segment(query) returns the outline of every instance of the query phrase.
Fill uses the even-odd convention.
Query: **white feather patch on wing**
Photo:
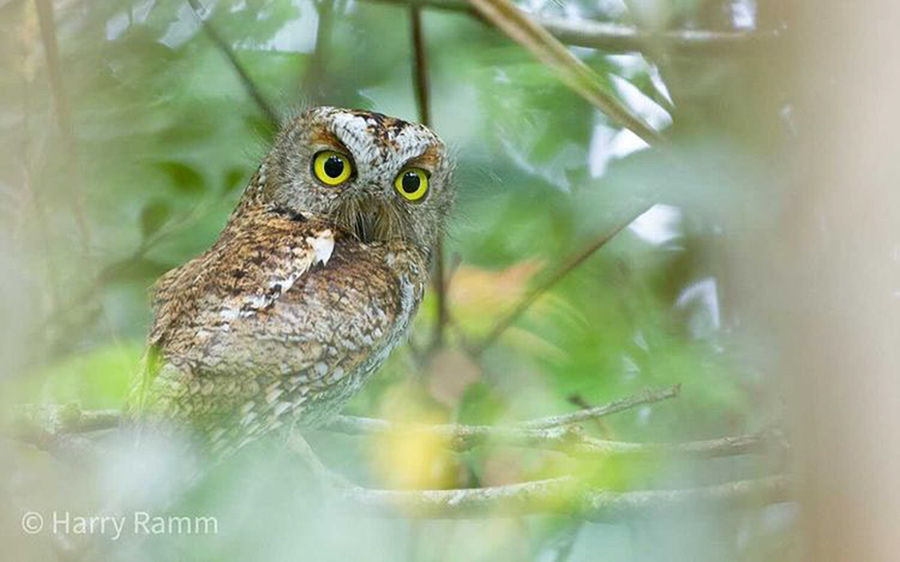
[[[292,251],[294,258],[281,266],[270,271],[265,286],[265,290],[261,289],[252,294],[246,295],[240,301],[240,316],[247,316],[267,307],[291,289],[297,280],[308,271],[311,266],[318,263],[327,264],[333,252],[334,246],[334,232],[330,229],[326,229],[305,238],[305,246],[295,247]]]
[[[307,237],[306,240],[314,250],[315,256],[315,262],[326,265],[332,254],[334,247],[334,236],[332,230],[328,229],[321,232],[315,237]]]

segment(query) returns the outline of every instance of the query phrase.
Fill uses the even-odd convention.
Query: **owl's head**
[[[366,111],[317,106],[294,118],[283,128],[261,170],[265,183],[258,194],[267,205],[306,217],[324,219],[365,243],[400,239],[425,251],[435,245],[453,200],[454,190],[451,180],[452,163],[445,144],[425,126]]]

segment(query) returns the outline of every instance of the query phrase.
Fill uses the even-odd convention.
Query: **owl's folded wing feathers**
[[[155,318],[149,337],[149,345],[159,345],[170,332],[185,323],[190,324],[200,322],[198,316],[214,315],[221,321],[226,322],[268,307],[291,288],[296,281],[314,264],[327,264],[334,247],[334,232],[328,225],[315,221],[299,221],[285,217],[260,214],[248,217],[240,229],[226,230],[212,248],[184,265],[165,274],[154,286],[152,300]]]

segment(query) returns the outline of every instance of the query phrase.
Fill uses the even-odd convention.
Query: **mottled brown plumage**
[[[298,423],[317,424],[336,412],[380,365],[405,335],[425,290],[430,258],[452,200],[451,164],[443,144],[426,127],[368,112],[316,107],[288,123],[252,180],[220,237],[208,251],[160,278],[153,299],[155,318],[149,337],[153,360],[135,393],[134,405],[142,414],[195,430],[202,443],[218,453],[229,451],[270,431]],[[316,179],[315,160],[337,151],[354,172],[338,186]],[[412,168],[427,175],[426,195],[412,202],[403,178]],[[333,173],[338,160],[327,162]]]

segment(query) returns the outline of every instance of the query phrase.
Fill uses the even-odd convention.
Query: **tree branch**
[[[28,405],[19,407],[14,415],[12,424],[14,433],[29,440],[33,437],[38,437],[42,439],[65,435],[78,434],[109,429],[116,427],[122,422],[124,416],[120,410],[113,409],[93,410],[83,410],[75,404],[65,405]]]
[[[634,457],[677,456],[696,458],[711,458],[763,452],[770,445],[783,443],[780,433],[774,431],[681,443],[638,443],[603,440],[585,435],[583,431],[575,427],[556,427],[544,429],[510,426],[478,426],[454,424],[429,425],[421,424],[399,424],[376,419],[341,416],[323,428],[327,431],[350,435],[376,435],[397,432],[411,432],[434,438],[450,449],[461,453],[481,445],[502,445],[559,451],[573,456],[582,457],[601,456]]]
[[[582,409],[575,412],[522,422],[521,426],[534,429],[551,428],[575,424],[590,419],[600,418],[636,407],[636,406],[654,403],[676,397],[680,394],[680,384],[663,388],[648,388],[634,395],[598,406]]]
[[[686,509],[751,505],[760,505],[790,501],[790,482],[785,476],[774,476],[756,480],[745,480],[692,489],[621,492],[600,491],[586,488],[570,477],[475,489],[407,491],[366,489],[355,487],[339,491],[341,501],[355,512],[381,517],[430,518],[515,517],[524,515],[554,513],[577,516],[596,521],[630,518],[672,515],[683,515]]]
[[[219,50],[223,53],[237,74],[246,91],[275,128],[279,127],[280,120],[276,112],[266,100],[246,70],[240,62],[226,40],[222,37],[212,23],[207,19],[208,11],[198,0],[188,0],[189,5],[200,22],[208,36]]]
[[[113,409],[99,410],[82,410],[77,404],[50,404],[48,405],[24,405],[20,407],[13,418],[13,425],[19,434],[41,434],[49,436],[83,433],[113,428],[122,422],[124,414],[118,410]],[[677,396],[681,390],[679,386],[665,388],[647,389],[635,395],[596,407],[567,414],[534,420],[508,427],[515,430],[530,429],[551,429],[573,424],[589,418],[597,418],[613,414],[640,405],[656,402]],[[371,433],[382,431],[392,423],[382,420],[345,416],[339,416],[326,428],[331,431],[350,434]],[[478,426],[429,426],[422,427],[452,427],[469,428]],[[465,428],[460,435],[466,435]],[[484,426],[488,430],[493,428]]]
[[[346,506],[373,516],[422,518],[503,517],[542,513],[559,513],[597,520],[666,515],[687,508],[787,501],[789,489],[787,478],[779,477],[740,481],[694,489],[615,492],[595,489],[571,476],[476,489],[402,491],[370,489],[350,485],[337,487],[335,491]],[[707,458],[763,452],[770,444],[784,445],[781,434],[776,431],[684,443],[632,443],[600,440],[587,436],[571,423],[607,415],[640,405],[676,396],[678,388],[646,390],[637,395],[584,411],[507,426],[427,425],[401,425],[381,420],[341,416],[323,429],[339,433],[373,435],[394,431],[421,431],[438,438],[448,447],[457,451],[465,451],[482,444],[498,444],[560,451],[575,456],[651,457],[661,455]],[[23,408],[16,420],[17,436],[48,449],[84,455],[92,450],[91,442],[78,435],[86,432],[112,428],[122,423],[122,414],[115,410],[82,411],[76,405]]]
[[[376,419],[347,416],[340,416],[322,428],[327,431],[349,435],[377,435],[395,432],[419,433],[435,439],[451,450],[463,452],[485,444],[523,447],[558,451],[577,457],[603,456],[632,457],[679,456],[694,458],[710,458],[762,452],[768,447],[774,445],[784,449],[784,439],[779,432],[772,430],[753,434],[681,443],[637,443],[597,439],[587,435],[579,427],[571,425],[590,419],[595,419],[643,405],[676,397],[680,391],[678,386],[659,389],[648,389],[635,395],[603,405],[567,414],[528,421],[508,426],[484,426],[457,424],[405,424]]]
[[[394,432],[412,432],[435,438],[450,450],[462,452],[484,444],[514,446],[557,451],[578,457],[608,456],[628,457],[680,456],[691,458],[710,458],[763,452],[770,446],[786,447],[781,433],[773,430],[752,434],[680,443],[638,443],[597,439],[587,435],[578,427],[571,425],[590,419],[596,419],[639,406],[677,397],[679,386],[658,389],[647,389],[635,395],[603,405],[567,414],[538,419],[507,426],[485,426],[454,424],[402,424],[376,419],[340,415],[322,430],[349,435],[376,435]],[[74,404],[58,406],[23,407],[14,420],[14,433],[24,440],[37,443],[52,443],[62,437],[113,428],[122,423],[124,415],[117,410],[83,411]]]
[[[564,18],[531,14],[531,18],[562,43],[613,52],[623,52],[644,51],[661,46],[680,54],[720,54],[746,52],[775,43],[783,34],[778,31],[722,31],[700,30],[668,30],[656,33],[642,30],[626,25],[582,19]],[[379,3],[420,6],[426,8],[467,14],[481,18],[465,0],[370,0]]]

